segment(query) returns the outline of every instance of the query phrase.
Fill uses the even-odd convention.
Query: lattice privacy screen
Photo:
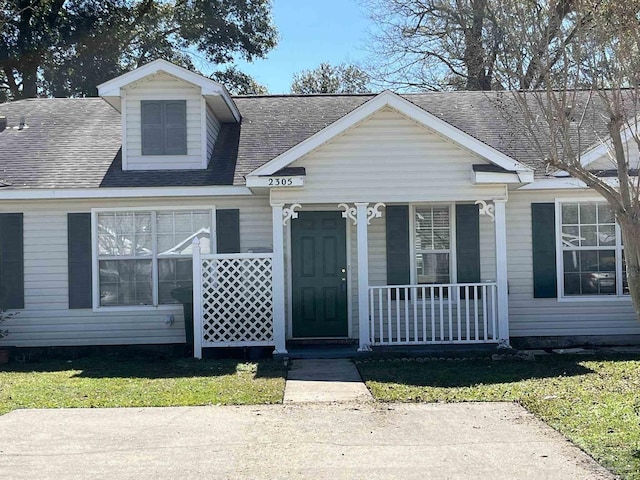
[[[248,258],[219,258],[202,260],[202,292],[203,346],[234,346],[267,345],[273,344],[272,266],[272,258],[268,257]]]

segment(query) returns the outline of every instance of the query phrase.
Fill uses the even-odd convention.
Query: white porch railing
[[[499,339],[497,309],[497,283],[469,283],[460,284],[405,285],[397,286],[369,286],[369,297],[370,339],[372,345],[409,345],[483,343],[497,343]]]
[[[273,326],[272,254],[214,254],[200,255],[199,250],[194,244],[193,272],[194,300],[194,357],[201,358],[202,347],[274,346]]]

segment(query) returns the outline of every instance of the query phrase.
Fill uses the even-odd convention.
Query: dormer
[[[200,75],[163,60],[156,60],[98,86],[98,94],[122,114],[122,170],[153,170],[206,169],[222,123],[239,123],[240,114],[230,95],[222,85]]]

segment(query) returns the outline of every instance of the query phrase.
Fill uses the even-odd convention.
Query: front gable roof
[[[122,89],[146,78],[160,73],[164,73],[200,88],[202,95],[212,107],[222,121],[240,122],[240,112],[226,89],[223,85],[201,75],[178,66],[162,59],[157,59],[125,74],[103,83],[98,86],[98,95],[103,98],[117,110],[121,112],[121,105]]]
[[[482,157],[493,164],[510,172],[516,172],[526,177],[526,181],[533,181],[533,169],[523,164],[423,109],[404,98],[390,91],[385,91],[367,101],[339,119],[279,155],[250,173],[251,176],[262,176],[271,175],[288,166],[293,162],[333,139],[344,132],[383,108],[389,107],[433,131],[461,147]]]

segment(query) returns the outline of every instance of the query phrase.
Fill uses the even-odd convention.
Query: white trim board
[[[580,156],[580,163],[585,167],[604,157],[612,158],[613,147],[610,136],[591,147],[582,154]],[[622,141],[626,143],[633,139],[633,137],[639,134],[639,128],[636,124],[628,127],[621,132]]]
[[[386,91],[381,93],[335,122],[280,155],[252,172],[249,176],[271,175],[344,132],[346,130],[384,107],[390,107],[468,150],[484,158],[488,161],[507,170],[526,174],[533,173],[532,169],[484,143],[450,124],[442,120],[391,91]]]
[[[220,196],[250,196],[254,194],[249,189],[243,186],[201,186],[197,187],[134,187],[100,188],[54,189],[0,189],[0,200],[26,200],[49,199],[80,199],[91,198],[95,199],[118,198],[193,197]]]
[[[557,177],[555,178],[548,178],[535,180],[534,182],[520,187],[516,190],[544,190],[567,189],[591,189],[584,182],[572,177]],[[604,182],[611,186],[616,187],[620,184],[617,177],[603,177]],[[637,177],[631,177],[632,179]]]

